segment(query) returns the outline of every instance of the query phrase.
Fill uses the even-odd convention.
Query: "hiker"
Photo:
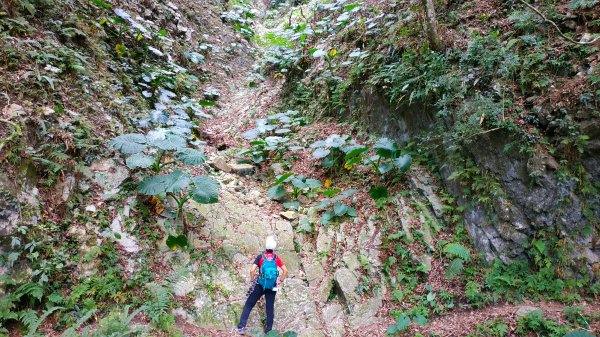
[[[274,237],[270,236],[266,238],[265,248],[265,252],[258,255],[255,260],[250,271],[250,276],[251,284],[248,293],[248,297],[245,303],[241,317],[236,331],[241,335],[245,334],[245,329],[249,315],[258,300],[264,295],[266,304],[266,323],[265,334],[272,330],[274,318],[274,305],[276,292],[287,276],[287,269],[283,262],[274,252],[276,245]],[[283,272],[280,278],[278,278],[279,274],[279,267]]]

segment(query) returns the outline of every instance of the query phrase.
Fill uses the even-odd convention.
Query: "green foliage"
[[[221,14],[221,19],[225,22],[229,22],[233,24],[233,28],[241,33],[245,37],[249,39],[253,37],[255,33],[252,27],[253,23],[253,19],[257,13],[255,9],[253,9],[251,3],[248,1],[244,0],[242,1],[238,1],[239,5],[234,5],[232,10],[225,12]]]
[[[358,215],[357,210],[353,208],[342,202],[343,201],[357,192],[357,190],[351,189],[343,192],[337,191],[335,196],[331,198],[325,198],[315,207],[319,210],[323,210],[322,216],[320,221],[323,225],[327,225],[331,223],[335,218],[340,218],[346,216],[356,217]],[[327,191],[323,192],[326,193]]]
[[[149,291],[151,295],[151,299],[146,305],[144,310],[147,314],[154,324],[160,323],[162,318],[168,313],[171,306],[171,293],[168,288],[160,284],[155,283],[151,283],[146,286]]]
[[[404,104],[435,102],[436,99],[456,88],[460,84],[459,80],[452,75],[448,60],[444,55],[433,52],[427,52],[420,56],[416,51],[408,50],[403,53],[401,59],[388,65],[384,65],[379,68],[367,82],[375,86],[383,86],[390,99],[390,102],[397,105]]]
[[[482,307],[492,300],[487,294],[482,291],[481,286],[478,282],[474,281],[470,281],[466,283],[465,291],[465,295],[468,301],[468,304],[473,307],[478,308]]]
[[[404,313],[400,313],[397,319],[395,324],[390,325],[386,331],[387,336],[397,336],[408,328],[411,322],[411,318]],[[428,323],[427,319],[419,313],[416,313],[412,318],[413,323],[417,325],[427,325]]]
[[[168,129],[159,128],[149,132],[147,135],[137,133],[121,135],[112,139],[109,144],[124,154],[131,155],[126,160],[126,164],[132,169],[140,168],[144,169],[148,168],[152,168],[155,173],[159,173],[165,166],[176,163],[173,160],[165,162],[164,159],[169,152],[173,151],[177,153],[177,160],[184,164],[197,166],[202,164],[206,161],[206,157],[202,151],[190,148],[188,148],[186,140],[181,136]]]
[[[249,155],[251,160],[255,163],[258,164],[271,157],[275,160],[281,158],[287,151],[301,148],[289,143],[289,137],[282,136],[289,134],[296,128],[305,124],[304,118],[300,116],[298,111],[288,110],[288,111],[271,115],[264,119],[257,119],[255,122],[255,128],[247,131],[242,134],[244,138],[250,140],[251,148],[242,151],[238,154],[241,156]]]
[[[545,266],[536,271],[531,269],[527,260],[517,260],[508,265],[504,265],[500,260],[495,262],[490,273],[485,276],[485,283],[497,296],[502,294],[507,300],[519,301],[526,297],[536,299],[543,298],[567,302],[575,300],[572,296],[565,296],[564,291],[568,289],[568,285],[559,277],[555,273],[553,268]]]
[[[390,172],[397,170],[400,173],[405,173],[409,168],[412,162],[412,157],[407,154],[402,155],[399,147],[393,140],[386,138],[379,138],[373,147],[375,155],[366,159],[365,162],[373,166],[375,172],[382,177]]]
[[[598,3],[598,0],[571,0],[569,5],[569,9],[574,10],[582,10],[591,9],[595,7]]]
[[[505,323],[503,318],[499,316],[499,318],[477,324],[476,328],[476,332],[473,334],[471,334],[467,337],[505,337],[509,331],[509,326]]]
[[[183,248],[188,247],[189,243],[187,237],[184,235],[172,236],[174,235],[169,235],[166,240],[166,244],[170,249],[175,250],[179,248]]]
[[[141,326],[130,326],[133,319],[141,312],[147,310],[146,307],[141,307],[129,313],[130,307],[129,305],[125,305],[122,310],[118,309],[109,313],[106,317],[102,318],[97,325],[96,330],[92,333],[89,332],[91,327],[86,327],[80,337],[102,337],[106,336],[115,337],[119,337],[140,336],[144,330]]]
[[[444,248],[444,253],[449,257],[453,259],[447,268],[446,273],[446,278],[453,278],[461,274],[464,268],[464,263],[468,263],[470,260],[470,250],[464,246],[458,243],[448,243]]]
[[[219,182],[213,178],[208,176],[200,176],[192,177],[181,171],[177,170],[169,174],[163,175],[150,176],[141,181],[138,187],[138,192],[147,195],[160,195],[164,194],[171,197],[176,201],[178,208],[178,214],[180,214],[185,203],[190,199],[202,204],[209,204],[218,202],[219,186]]]
[[[579,330],[575,330],[567,333],[562,337],[595,337],[597,336],[587,331]]]
[[[517,328],[516,330],[519,334],[526,335],[530,332],[534,332],[539,335],[542,335],[550,337],[562,337],[571,329],[567,326],[559,326],[557,322],[552,320],[546,320],[543,316],[543,312],[540,310],[536,310],[525,315],[521,317],[517,320]]]
[[[311,144],[310,148],[314,149],[312,155],[312,159],[322,159],[321,165],[326,168],[337,169],[344,165],[344,160],[345,156],[355,150],[364,148],[363,146],[359,145],[349,135],[344,135],[340,136],[336,134],[333,134],[326,139],[317,141]]]
[[[315,196],[318,191],[322,186],[322,183],[318,180],[304,177],[303,175],[296,176],[291,173],[288,173],[277,177],[277,179],[273,186],[268,191],[268,195],[271,199],[281,201],[286,199],[287,194],[289,194],[292,200],[296,200],[299,196],[303,195],[310,198]],[[288,192],[287,186],[291,187],[291,191]]]

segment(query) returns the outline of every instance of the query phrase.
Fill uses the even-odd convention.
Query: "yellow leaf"
[[[337,50],[336,49],[332,49],[329,51],[329,55],[331,56],[335,56],[337,54]]]
[[[482,114],[480,118],[479,124],[482,125],[482,124],[484,120],[485,114]]]
[[[280,73],[276,73],[273,77],[274,79],[282,75]]]
[[[143,36],[141,33],[138,33],[136,40],[138,41],[138,42],[142,40]]]
[[[331,179],[327,179],[324,183],[325,188],[329,188],[330,187],[332,183]]]
[[[351,164],[345,164],[344,167],[345,168],[348,170],[350,170],[351,169],[353,165]]]

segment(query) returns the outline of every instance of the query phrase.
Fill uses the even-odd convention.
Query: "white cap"
[[[275,250],[277,244],[274,237],[272,236],[268,236],[266,240],[265,247],[268,250]]]

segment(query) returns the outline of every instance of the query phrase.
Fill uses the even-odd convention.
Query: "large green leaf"
[[[178,236],[169,235],[167,239],[166,240],[166,244],[170,249],[175,250],[178,248],[183,248],[188,246],[188,240],[186,236],[182,234]]]
[[[329,224],[334,217],[335,216],[333,212],[328,210],[328,211],[323,212],[320,222],[321,222],[321,224],[325,225]]]
[[[446,270],[446,277],[449,279],[455,278],[457,276],[463,271],[464,267],[464,263],[463,259],[459,258],[455,258],[449,265],[447,269]]]
[[[351,207],[348,207],[348,208],[346,212],[347,215],[352,217],[356,217],[358,214],[355,208]]]
[[[302,189],[307,189],[309,186],[301,179],[297,177],[291,180],[292,185],[297,188]]]
[[[147,144],[146,138],[143,134],[133,133],[119,136],[112,139],[109,143],[109,145],[115,148],[124,154],[133,154],[138,153],[144,151],[147,147],[146,142]]]
[[[367,147],[360,146],[358,146],[356,147],[344,155],[344,160],[347,161],[356,157],[360,157],[361,154],[369,150],[368,149]]]
[[[180,171],[176,171],[172,173],[167,175],[160,175],[148,177],[141,182],[138,187],[138,192],[147,195],[156,195],[162,193],[169,192],[174,193],[179,192],[186,188],[191,182],[190,178],[184,173]]]
[[[374,145],[375,152],[380,156],[386,158],[391,158],[395,157],[396,154],[399,149],[398,148],[395,142],[388,138],[383,137],[385,138],[380,138]]]
[[[285,188],[283,186],[279,185],[275,185],[268,190],[267,194],[269,198],[279,201],[284,199],[286,192]]]
[[[379,165],[379,170],[380,174],[385,174],[390,171],[394,168],[394,164],[392,162],[388,161],[382,161]]]
[[[452,256],[455,256],[460,258],[467,262],[470,261],[470,250],[466,247],[461,244],[457,243],[448,243],[444,248],[444,252]]]
[[[330,151],[329,149],[321,147],[316,149],[315,150],[312,155],[313,159],[320,159],[326,157],[328,154],[329,156]]]
[[[195,201],[202,204],[207,204],[214,203],[218,202],[219,189],[220,185],[218,181],[208,176],[200,176],[192,178],[194,186],[189,192],[191,198]]]
[[[159,149],[168,151],[181,149],[186,147],[187,143],[184,137],[168,133],[162,138],[148,138],[148,142],[152,145],[159,148]]]
[[[412,162],[412,158],[410,155],[406,154],[394,160],[394,165],[402,172],[407,172],[410,167]]]
[[[342,216],[347,213],[348,207],[348,206],[342,203],[337,203],[335,204],[334,205],[334,212],[336,216]]]
[[[202,151],[190,148],[184,148],[179,150],[178,159],[185,164],[197,166],[202,164],[206,161],[207,157]]]
[[[293,175],[293,173],[287,173],[280,176],[279,177],[274,184],[275,185],[279,185],[285,181]]]
[[[418,325],[427,325],[428,321],[422,314],[418,313],[413,318],[413,322]]]
[[[147,168],[151,166],[155,162],[155,158],[151,156],[141,153],[137,153],[130,156],[126,159],[126,163],[127,165],[130,169],[143,168]]]
[[[309,178],[308,180],[307,178],[305,182],[309,188],[317,188],[322,186],[322,183],[318,180]]]

